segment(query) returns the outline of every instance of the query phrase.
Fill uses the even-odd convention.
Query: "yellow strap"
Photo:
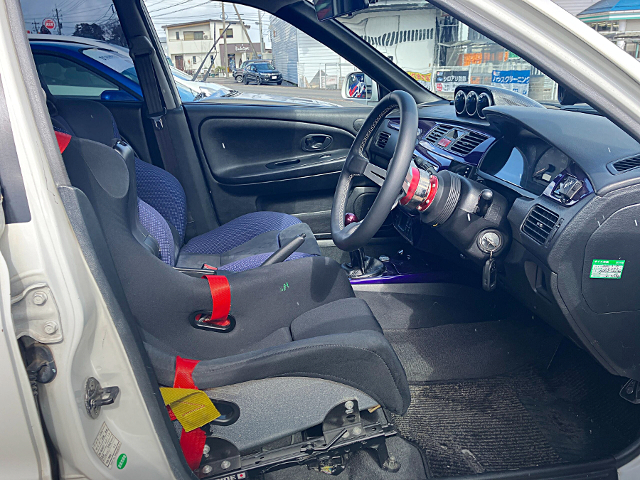
[[[187,432],[191,431],[208,423],[216,419],[221,415],[209,398],[203,391],[195,389],[189,389],[161,387],[160,390],[165,404],[170,406],[176,418]]]

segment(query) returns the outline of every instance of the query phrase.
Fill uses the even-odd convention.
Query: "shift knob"
[[[359,221],[357,217],[354,213],[346,213],[345,215],[345,219],[344,223],[345,227],[352,223],[358,222]]]
[[[477,212],[478,215],[483,217],[485,216],[493,201],[493,194],[492,190],[488,189],[483,189],[480,194],[478,203]]]

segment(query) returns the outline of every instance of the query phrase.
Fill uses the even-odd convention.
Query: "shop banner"
[[[469,83],[469,71],[465,70],[450,70],[444,71],[436,71],[435,76],[435,88],[437,92],[454,92],[456,87],[461,84],[465,84]]]
[[[492,70],[492,85],[507,89],[523,95],[528,95],[530,79],[530,70]]]

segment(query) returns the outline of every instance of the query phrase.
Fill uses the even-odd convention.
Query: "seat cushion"
[[[293,321],[290,328],[293,340],[299,340],[333,334],[350,333],[349,332],[370,330],[382,333],[382,329],[365,301],[357,298],[346,298],[325,304],[302,314]]]
[[[300,222],[297,218],[284,214],[272,212],[257,212],[245,215],[208,233],[195,238],[181,249],[176,266],[184,268],[200,268],[205,264],[228,271],[239,272],[258,267],[274,252],[297,236],[304,233],[306,237],[304,243],[286,261],[311,256],[320,256],[321,254],[313,233],[308,225]],[[282,220],[273,226],[278,227],[286,225],[289,217],[297,222],[281,230],[270,230],[257,234],[248,240],[249,234],[236,239],[230,232],[234,230],[225,227],[235,222],[244,225],[249,221],[266,216],[278,218]],[[218,235],[218,231],[224,229],[219,245],[228,246],[234,243],[238,245],[220,253],[194,253],[189,251],[188,247],[196,239]],[[258,223],[258,227],[267,225],[264,223]],[[207,251],[205,247],[200,251]],[[218,247],[211,250],[217,251]],[[239,243],[240,239],[245,241]]]
[[[185,253],[210,254],[221,254],[241,245],[264,233],[282,230],[302,222],[294,216],[277,212],[267,212],[263,211],[249,213],[235,219],[209,232],[191,239],[182,249]]]

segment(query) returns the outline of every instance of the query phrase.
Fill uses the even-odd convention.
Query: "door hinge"
[[[28,336],[43,344],[57,343],[63,340],[60,318],[60,314],[52,292],[48,285],[42,282],[29,285],[19,294],[11,297],[12,315],[17,338]]]

